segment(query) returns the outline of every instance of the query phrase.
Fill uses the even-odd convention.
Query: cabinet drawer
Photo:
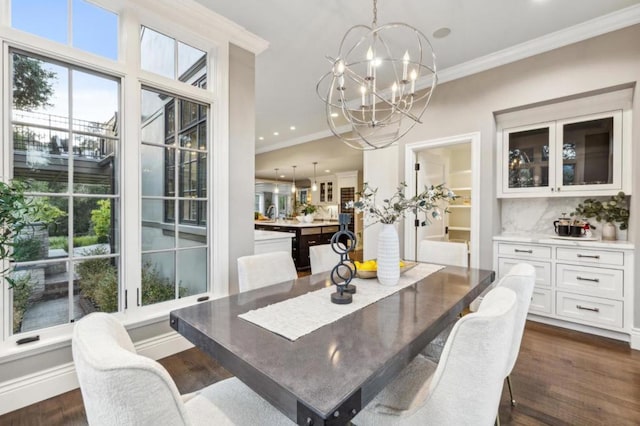
[[[556,285],[558,289],[567,290],[598,297],[604,297],[614,299],[622,299],[624,294],[623,271],[621,270],[583,266],[560,264],[556,264]]]
[[[545,246],[541,246],[521,244],[508,244],[500,243],[498,247],[498,254],[503,255],[516,256],[522,258],[540,258],[547,259],[551,258],[551,247]]]
[[[624,264],[624,252],[587,249],[569,248],[564,248],[558,247],[556,255],[557,260],[562,260],[578,262],[588,264],[603,264],[621,266]]]
[[[613,328],[623,328],[623,302],[586,296],[582,296],[561,292],[557,292],[556,309],[558,317],[563,317],[575,321]]]
[[[529,309],[529,312],[533,313],[552,314],[552,304],[551,290],[545,289],[534,288]]]
[[[531,260],[522,260],[507,258],[498,258],[498,279],[499,279],[506,275],[512,267],[519,263],[523,262],[532,265],[536,272],[535,287],[550,287],[551,283],[551,263]]]

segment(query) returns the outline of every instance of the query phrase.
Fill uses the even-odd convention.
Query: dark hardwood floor
[[[640,351],[634,351],[625,343],[580,333],[528,321],[522,344],[520,355],[511,377],[518,405],[513,409],[508,402],[508,392],[505,388],[500,409],[501,425],[640,425]],[[7,414],[0,417],[0,425],[87,425],[80,390],[75,390]],[[194,391],[207,385],[230,376],[228,372],[196,348],[159,360],[175,380],[181,393]]]

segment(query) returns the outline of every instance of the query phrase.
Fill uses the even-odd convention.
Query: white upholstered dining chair
[[[297,273],[295,265],[290,253],[282,251],[240,257],[237,259],[239,291],[242,292],[259,288],[286,281],[297,279]]]
[[[417,260],[423,262],[453,266],[468,267],[468,249],[466,244],[461,242],[436,241],[430,240],[423,240],[419,242]]]
[[[321,245],[309,246],[309,253],[311,272],[313,274],[332,270],[340,261],[341,259],[340,255],[333,250],[330,244],[325,244]]]
[[[185,425],[254,425],[259,424],[282,425],[293,425],[294,423],[236,378],[219,381],[197,392],[181,395],[169,374],[159,363],[136,353],[134,346],[123,325],[111,315],[104,313],[93,313],[83,318],[75,324],[72,342],[72,352],[89,425],[124,426],[164,425],[168,426]]]
[[[445,345],[440,361],[437,365],[420,354],[351,421],[356,425],[492,425],[496,419],[504,378],[504,374],[509,358],[512,343],[516,309],[516,296],[512,290],[505,288],[496,288],[486,295],[478,312],[464,316],[455,325]]]

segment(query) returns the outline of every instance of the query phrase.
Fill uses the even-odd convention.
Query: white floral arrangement
[[[357,193],[360,199],[347,202],[345,208],[354,208],[357,213],[363,213],[368,226],[376,223],[393,224],[397,221],[404,218],[407,212],[424,213],[424,219],[421,223],[422,226],[430,224],[433,219],[440,220],[443,213],[448,213],[447,205],[458,197],[443,184],[426,186],[424,191],[410,198],[405,198],[406,183],[402,182],[395,193],[389,198],[383,200],[381,205],[376,203],[377,188],[373,189],[365,182],[362,191]]]

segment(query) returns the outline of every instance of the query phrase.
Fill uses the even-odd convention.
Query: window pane
[[[11,298],[13,305],[12,330],[13,334],[32,331],[56,325],[64,324],[70,322],[69,303],[69,270],[67,262],[52,263],[31,265],[27,266],[18,265],[11,274],[16,286],[11,291]],[[82,310],[79,305],[79,297],[75,296],[73,300],[74,316],[76,312],[81,316]]]
[[[99,137],[80,135],[74,137],[73,151],[74,165],[74,191],[78,193],[101,194],[115,194],[117,186],[116,159],[116,147],[117,140]]]
[[[141,277],[142,295],[142,306],[158,303],[164,301],[176,299],[175,278],[175,252],[169,252],[146,254],[142,254],[142,273]]]
[[[175,248],[175,231],[173,219],[174,206],[175,202],[171,200],[142,200],[142,250],[146,251],[151,250],[157,250]]]
[[[149,71],[175,80],[175,40],[149,28],[142,26],[141,31],[141,42],[140,46],[141,60],[141,69]]]
[[[152,196],[175,195],[174,175],[175,171],[175,149],[170,147],[165,148],[147,145],[141,145],[141,157],[142,171],[141,175],[142,183],[142,196]]]
[[[28,262],[37,260],[63,257],[67,256],[68,220],[68,200],[64,197],[32,197],[32,204],[37,207],[38,217],[32,218],[30,223],[15,237],[15,244],[13,257],[16,262]]]
[[[187,200],[179,202],[180,210],[181,223],[187,225],[191,224],[196,225],[206,225],[206,211],[207,201],[195,201]],[[207,244],[207,237],[206,232],[207,230],[205,226],[180,226],[178,242],[179,247],[183,247],[202,246]]]
[[[37,127],[14,124],[12,128],[14,143],[13,159],[14,177],[20,180],[30,180],[34,185],[34,191],[41,192],[66,192],[68,187],[68,133]]]
[[[73,12],[72,20],[73,30],[73,46],[98,55],[112,59],[117,60],[118,54],[117,50],[118,40],[118,19],[116,14],[105,10],[89,3],[83,0],[73,0]]]
[[[207,248],[198,248],[200,249],[183,250],[178,252],[178,278],[180,297],[188,296],[206,292],[207,288]]]
[[[191,83],[191,84],[201,77],[206,73],[206,53],[181,42],[178,42],[178,79],[181,81]]]
[[[11,0],[12,27],[61,43],[67,44],[68,13],[67,0]]]
[[[76,319],[95,311],[106,312],[117,312],[119,300],[118,275],[117,258],[111,257],[100,257],[84,260],[79,262],[75,262],[75,275],[79,290],[78,301],[81,308],[81,312],[76,312]],[[94,250],[95,255],[99,255],[100,251]]]
[[[72,74],[73,88],[73,97],[72,102],[74,119],[73,124],[74,131],[96,135],[114,137],[118,135],[118,127],[117,114],[119,101],[119,86],[117,81],[81,71],[74,70]],[[95,101],[100,98],[100,102]]]
[[[117,226],[117,200],[108,198],[102,199],[98,198],[80,197],[74,198],[74,211],[73,256],[78,257],[91,256],[115,253],[119,251],[117,245],[117,241],[115,237]]]

